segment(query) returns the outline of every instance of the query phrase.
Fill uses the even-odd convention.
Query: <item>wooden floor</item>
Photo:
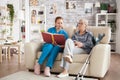
[[[116,54],[114,52],[111,56],[111,62],[110,67],[108,71],[103,79],[99,79],[102,80],[120,80],[120,54]]]
[[[27,70],[25,67],[24,59],[24,55],[22,54],[21,64],[18,64],[18,57],[15,53],[12,57],[11,55],[11,60],[10,61],[6,59],[5,58],[4,54],[2,57],[3,57],[3,61],[4,62],[0,63],[0,77],[3,77],[10,74],[23,70]]]
[[[4,62],[0,63],[0,78],[8,75],[19,71],[24,70],[24,71],[28,69],[25,68],[24,57],[23,53],[22,55],[22,60],[21,64],[18,64],[18,60],[16,55],[15,54],[11,57],[13,58],[9,61],[4,58],[4,55],[3,57],[3,61]],[[109,69],[107,73],[104,78],[100,79],[101,80],[120,80],[120,54],[112,54],[111,57],[111,64]]]

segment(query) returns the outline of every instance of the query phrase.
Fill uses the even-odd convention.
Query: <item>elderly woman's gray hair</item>
[[[88,20],[84,19],[80,19],[79,22],[83,22],[87,27],[88,25]]]

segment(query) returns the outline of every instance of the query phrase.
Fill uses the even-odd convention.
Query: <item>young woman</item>
[[[73,62],[72,57],[73,57],[73,53],[76,54],[85,53],[89,53],[94,45],[92,40],[93,36],[91,33],[92,32],[87,31],[86,29],[88,25],[88,21],[84,19],[81,19],[81,21],[80,19],[77,27],[77,31],[72,37],[72,39],[67,39],[65,45],[63,56],[61,63],[61,65],[60,66],[64,69],[63,72],[56,76],[59,77],[65,77],[69,75],[68,73],[69,65],[69,64]]]
[[[45,43],[42,47],[42,51],[41,55],[38,60],[38,61],[35,65],[34,69],[34,73],[38,75],[40,74],[40,68],[44,61],[47,59],[46,67],[45,67],[44,71],[44,75],[48,77],[50,76],[50,70],[53,66],[55,60],[59,52],[63,50],[63,46],[65,45],[57,45],[56,43],[50,44],[52,43]],[[67,40],[68,36],[68,35],[66,31],[64,30],[63,29],[63,18],[61,17],[56,17],[55,22],[55,26],[48,29],[48,33],[49,32],[53,34],[63,34]]]

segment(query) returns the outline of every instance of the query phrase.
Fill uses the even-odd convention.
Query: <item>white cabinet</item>
[[[96,14],[96,26],[107,26],[107,18],[106,14],[101,13],[97,13],[99,14]]]
[[[40,32],[43,31],[47,30],[46,29],[46,11],[45,6],[30,6],[30,41],[34,41],[42,39],[41,38]]]
[[[111,31],[112,31],[110,43],[111,47],[111,51],[114,52],[116,52],[116,13],[97,13],[96,16],[96,25],[97,27],[102,26],[108,27],[106,26],[111,27]]]
[[[97,13],[96,16],[96,26],[110,26],[110,23],[116,21],[116,13]]]
[[[25,0],[25,42],[31,42],[32,41],[36,42],[36,41],[40,42],[42,38],[41,37],[41,31],[47,30],[46,29],[46,7],[44,5],[40,5],[39,2],[39,0]]]

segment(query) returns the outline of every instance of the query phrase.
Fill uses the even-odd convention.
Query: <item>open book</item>
[[[47,43],[57,43],[59,45],[64,45],[65,43],[65,38],[63,34],[54,34],[47,32],[41,32],[42,34],[43,40]]]

